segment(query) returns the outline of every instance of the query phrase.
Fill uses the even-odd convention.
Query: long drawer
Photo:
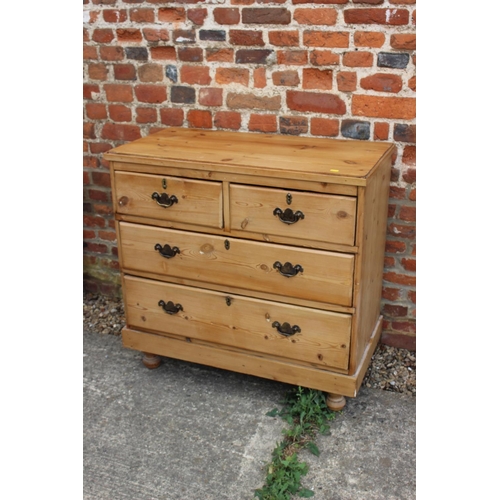
[[[354,245],[356,212],[357,201],[355,197],[332,195],[247,186],[232,184],[230,188],[231,229],[271,235],[285,236],[300,240],[317,241],[349,245]]]
[[[138,329],[179,336],[189,341],[195,339],[326,367],[348,369],[349,350],[352,318],[349,314],[334,313],[266,301],[124,275],[126,309],[128,325]]]
[[[117,212],[121,214],[147,217],[158,219],[219,228],[223,225],[222,212],[222,183],[155,175],[123,172],[116,172],[114,180],[115,186]]]
[[[352,306],[354,255],[323,251],[303,249],[289,246],[250,241],[234,238],[181,231],[121,222],[120,226],[121,260],[124,271],[130,273],[145,272],[227,286],[231,286],[320,302],[327,302],[345,306]]]

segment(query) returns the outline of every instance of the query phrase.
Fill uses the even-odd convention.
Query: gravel
[[[363,383],[365,387],[377,388],[392,392],[402,393],[416,396],[416,352],[379,344],[373,356],[365,377]],[[121,298],[115,298],[84,291],[83,310],[83,326],[86,331],[102,334],[119,335],[125,323],[125,318],[123,302]]]

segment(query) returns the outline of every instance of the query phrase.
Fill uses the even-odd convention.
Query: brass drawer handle
[[[304,219],[305,215],[300,211],[294,213],[292,209],[288,208],[283,212],[280,208],[276,207],[272,214],[279,217],[280,221],[286,224],[293,224],[297,222],[301,219]]]
[[[154,248],[156,250],[164,257],[168,259],[169,259],[180,253],[180,249],[176,246],[172,247],[169,246],[171,245],[165,244],[162,248],[162,244],[157,243]]]
[[[277,269],[281,275],[285,276],[286,277],[292,277],[296,276],[299,272],[303,272],[303,268],[302,266],[298,264],[294,266],[289,262],[286,262],[284,265],[277,261],[273,264],[273,268]]]
[[[181,304],[177,304],[175,305],[171,300],[166,303],[162,300],[161,299],[158,303],[159,307],[160,305],[166,313],[172,315],[177,314],[178,312],[183,310],[183,308]]]
[[[162,207],[167,208],[171,206],[175,203],[178,203],[178,198],[174,195],[173,195],[169,197],[167,193],[162,193],[161,196],[158,192],[154,192],[152,195],[152,199],[154,199],[158,205]]]
[[[281,325],[278,321],[276,321],[272,323],[272,327],[277,329],[277,330],[280,334],[285,336],[288,337],[301,332],[300,326],[296,325],[292,326],[288,323],[286,322]]]

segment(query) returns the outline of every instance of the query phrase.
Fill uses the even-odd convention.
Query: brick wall
[[[393,165],[386,252],[382,311],[385,317],[383,342],[415,349],[416,182],[416,76],[415,0],[185,0],[171,1],[149,0],[84,0],[83,22],[84,102],[84,283],[86,288],[104,293],[119,293],[118,266],[108,167],[101,154],[114,146],[142,137],[167,126],[176,126],[394,142],[398,146]]]

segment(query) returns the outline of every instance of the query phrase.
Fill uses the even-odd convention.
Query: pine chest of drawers
[[[175,128],[171,128],[113,149],[104,155],[110,164],[126,320],[122,333],[123,346],[144,352],[143,363],[150,368],[157,367],[162,355],[326,391],[331,409],[341,409],[347,396],[355,398],[381,333],[380,305],[391,161],[393,144]]]

